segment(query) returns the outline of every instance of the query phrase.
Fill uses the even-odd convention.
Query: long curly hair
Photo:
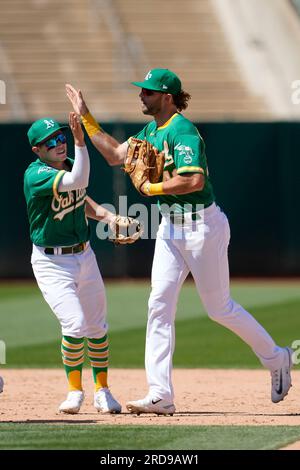
[[[191,98],[191,95],[183,90],[178,94],[176,95],[171,95],[173,96],[173,100],[176,107],[180,112],[188,107],[188,102]]]

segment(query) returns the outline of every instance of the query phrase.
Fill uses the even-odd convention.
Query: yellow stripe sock
[[[99,389],[103,388],[107,388],[108,387],[107,378],[107,372],[98,372],[96,375],[95,389],[96,393]]]
[[[62,344],[61,348],[63,364],[65,369],[68,382],[69,391],[74,391],[78,390],[82,391],[82,370],[84,359],[84,338],[76,338],[65,336],[63,336],[62,340]]]
[[[108,387],[107,380],[108,358],[109,353],[108,346],[108,339],[106,334],[101,338],[94,339],[88,338],[88,353],[90,361],[92,368],[95,387],[95,391],[98,391],[99,389]]]
[[[75,391],[79,390],[82,391],[82,382],[81,371],[77,370],[74,370],[70,372],[69,371],[68,378],[69,391]]]

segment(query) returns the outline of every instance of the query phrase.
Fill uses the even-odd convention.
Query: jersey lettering
[[[53,197],[51,206],[52,210],[56,213],[53,218],[56,219],[62,220],[66,214],[74,210],[78,207],[84,203],[86,196],[86,190],[87,189],[84,188],[75,190],[75,198],[74,195],[74,191],[69,191],[66,197],[61,196],[57,199]],[[74,206],[75,199],[77,204]]]

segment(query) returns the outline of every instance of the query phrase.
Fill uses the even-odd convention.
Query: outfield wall
[[[300,202],[299,176],[300,172],[300,123],[211,123],[199,124],[198,128],[206,143],[209,169],[218,203],[228,215],[231,226],[230,262],[232,275],[279,276],[300,275]],[[1,192],[0,278],[31,277],[30,255],[31,249],[23,190],[23,173],[33,157],[26,135],[29,125],[23,124],[0,124],[0,148],[2,173]],[[141,277],[150,275],[154,244],[154,240],[143,240],[130,247],[115,247],[111,242],[99,240],[96,235],[96,224],[92,222],[92,244],[96,252],[100,267],[105,277]],[[89,194],[99,202],[117,205],[119,195],[128,194],[128,205],[139,202],[150,205],[150,199],[139,196],[130,183],[129,178],[117,168],[110,168],[90,145],[91,171]],[[141,124],[107,124],[104,128],[122,141],[139,130]]]

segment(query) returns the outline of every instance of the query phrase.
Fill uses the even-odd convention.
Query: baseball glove
[[[137,241],[142,235],[144,230],[142,224],[136,219],[130,217],[126,217],[117,215],[109,225],[111,232],[110,237],[109,235],[109,240],[113,242],[117,245],[120,244],[131,244]]]
[[[145,195],[141,190],[142,185],[147,181],[151,183],[159,183],[163,171],[165,159],[163,152],[159,152],[153,145],[146,140],[142,140],[134,138],[130,138],[129,144],[125,161],[124,170],[130,177],[135,188],[143,195]]]

